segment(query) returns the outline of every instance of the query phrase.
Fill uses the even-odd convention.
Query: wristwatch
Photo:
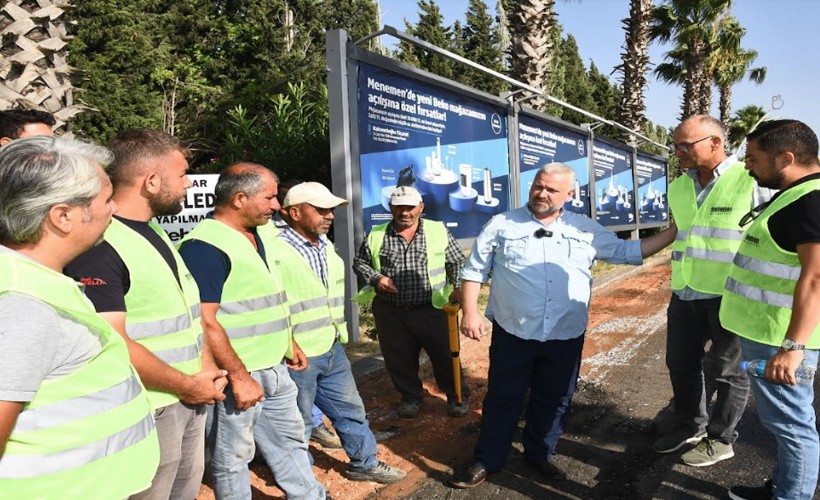
[[[805,350],[805,345],[797,343],[791,339],[785,338],[782,342],[780,347],[785,351],[801,350]]]

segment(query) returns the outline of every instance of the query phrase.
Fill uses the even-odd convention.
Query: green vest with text
[[[0,292],[26,295],[42,301],[88,329],[88,333],[100,341],[101,350],[85,364],[69,374],[42,381],[32,401],[25,403],[12,431],[0,462],[0,497],[20,499],[69,498],[125,498],[149,487],[159,463],[159,446],[151,407],[137,375],[130,363],[126,344],[119,334],[97,314],[76,283],[66,277],[0,246]]]
[[[749,228],[739,248],[726,283],[720,310],[720,320],[723,327],[742,337],[771,346],[779,346],[784,338],[791,319],[795,287],[802,271],[797,253],[784,250],[775,243],[768,228],[768,222],[772,215],[810,192],[820,190],[820,180],[810,180],[783,192],[763,211]],[[820,349],[820,325],[817,325],[805,346],[809,349]]]
[[[148,240],[118,220],[114,219],[105,233],[105,239],[119,255],[128,269],[131,285],[125,296],[126,314],[126,332],[129,337],[142,345],[163,361],[186,375],[193,375],[201,369],[202,332],[200,317],[199,290],[193,278],[162,228],[152,221],[148,225],[160,235],[173,254],[178,269],[179,283],[162,256]],[[148,389],[148,396],[153,408],[157,409],[174,403],[179,400],[176,394],[158,390]]]
[[[332,244],[328,241],[326,246],[328,283],[327,289],[321,279],[315,274],[306,260],[289,242],[280,237],[278,241],[276,258],[280,264],[283,279],[286,284],[288,295],[290,316],[294,340],[308,357],[316,356],[326,353],[332,346],[337,336],[342,343],[346,343],[348,339],[347,325],[344,318],[345,268],[344,262],[336,253]]]
[[[671,266],[672,270],[671,290],[682,290],[687,286],[699,292],[713,294],[721,294],[734,256],[743,236],[743,231],[739,226],[739,221],[750,210],[755,181],[746,173],[742,163],[735,163],[719,176],[703,203],[698,207],[693,177],[683,174],[669,185],[668,199],[678,230],[673,246]]]
[[[432,291],[431,301],[433,306],[440,309],[449,302],[449,297],[453,289],[452,285],[447,284],[445,267],[446,259],[446,250],[449,242],[446,228],[443,223],[437,221],[423,220],[423,225],[426,248],[427,268],[427,275]],[[386,232],[391,222],[387,222],[373,227],[367,238],[367,242],[372,258],[372,266],[378,273],[381,269],[380,254]],[[376,294],[372,285],[368,284],[364,286],[352,300],[360,304],[369,304]]]
[[[230,272],[224,284],[217,319],[225,331],[233,349],[248,371],[255,371],[269,368],[281,363],[283,358],[292,356],[291,332],[288,320],[288,303],[279,269],[274,263],[277,229],[270,223],[257,227],[257,233],[265,249],[266,261],[262,259],[250,241],[238,231],[217,220],[205,218],[181,241],[199,240],[210,244],[224,252],[230,260]]]

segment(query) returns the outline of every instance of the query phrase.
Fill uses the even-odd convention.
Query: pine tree
[[[468,10],[466,14],[466,24],[463,31],[463,45],[465,57],[489,69],[499,72],[503,72],[502,61],[502,53],[497,44],[492,18],[487,11],[487,4],[482,0],[470,0]],[[492,94],[498,94],[507,86],[497,78],[470,68],[465,68],[461,81]]]
[[[593,97],[593,90],[589,76],[579,53],[577,42],[573,35],[569,34],[561,44],[561,54],[560,61],[564,74],[564,92],[563,101],[585,110],[590,111],[596,107]],[[574,111],[565,109],[562,115],[562,119],[578,124],[589,121],[589,119]]]
[[[434,0],[418,0],[419,20],[415,26],[405,20],[408,33],[436,46],[452,51],[453,46],[451,29],[443,25],[443,16]],[[412,64],[416,63],[420,68],[446,78],[452,78],[454,63],[440,55],[430,52],[413,44],[400,43],[399,60]]]

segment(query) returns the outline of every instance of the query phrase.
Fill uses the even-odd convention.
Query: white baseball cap
[[[421,194],[414,188],[409,186],[399,186],[391,193],[390,204],[396,206],[417,206],[423,202]]]
[[[315,207],[326,209],[348,204],[347,200],[338,197],[332,194],[329,189],[320,183],[316,182],[303,182],[290,188],[286,195],[282,206],[287,207],[303,203],[307,203]]]

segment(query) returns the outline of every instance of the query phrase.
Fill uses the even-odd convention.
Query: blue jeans
[[[493,321],[487,394],[483,403],[483,413],[479,438],[475,447],[474,461],[481,464],[490,472],[498,472],[506,464],[512,444],[521,408],[528,390],[530,395],[522,441],[525,459],[532,461],[548,460],[555,452],[556,446],[564,430],[565,419],[569,413],[578,378],[584,340],[583,334],[575,339],[538,341],[522,339],[506,331]]]
[[[311,415],[312,413],[312,424],[313,428],[319,427],[324,424],[323,419],[324,415],[320,409],[313,404]]]
[[[763,426],[774,435],[777,443],[777,464],[772,476],[774,499],[812,499],[817,485],[820,462],[820,444],[815,423],[816,418],[813,406],[814,388],[812,383],[793,386],[771,383],[762,378],[749,376],[759,416]],[[744,360],[769,359],[777,352],[778,348],[741,338]],[[818,359],[818,350],[805,350],[804,355],[804,363],[816,367]]]
[[[251,376],[263,387],[265,400],[244,411],[236,410],[236,404],[230,383],[225,389],[226,399],[215,404],[209,442],[212,451],[211,468],[216,499],[251,499],[251,489],[248,465],[253,458],[257,446],[274,476],[277,483],[289,499],[325,499],[325,489],[314,477],[307,450],[307,443],[301,416],[296,406],[297,388],[284,365],[280,364],[267,369],[251,372]]]
[[[350,363],[340,343],[336,341],[329,351],[321,355],[308,358],[308,366],[305,370],[297,371],[291,370],[291,377],[298,387],[298,405],[304,424],[304,440],[308,441],[312,428],[312,408],[314,404],[329,418],[350,460],[349,468],[353,470],[364,470],[374,467],[377,463],[377,447],[374,435],[370,430],[363,403],[357,389],[352,373]]]

